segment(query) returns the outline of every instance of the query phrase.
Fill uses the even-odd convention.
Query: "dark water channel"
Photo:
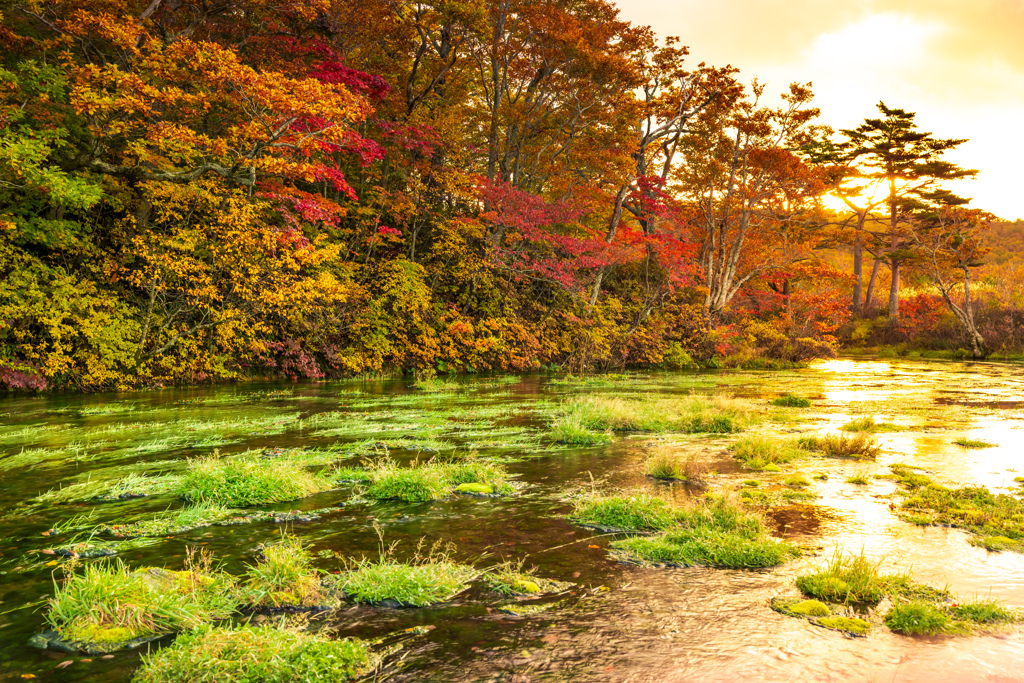
[[[459,498],[420,504],[366,502],[350,487],[277,507],[288,510],[342,506],[342,511],[288,529],[310,543],[324,570],[340,568],[330,554],[375,556],[380,547],[376,526],[401,557],[421,539],[453,541],[458,559],[482,567],[509,558],[538,566],[540,576],[576,582],[585,589],[546,612],[523,618],[496,611],[502,600],[477,584],[450,603],[418,610],[347,606],[328,619],[340,636],[370,637],[421,624],[435,628],[410,642],[386,674],[393,681],[605,681],[779,680],[894,681],[1024,680],[1024,638],[1018,632],[1000,636],[911,638],[878,629],[867,638],[850,638],[771,611],[770,598],[793,591],[793,577],[838,546],[913,572],[917,580],[1024,608],[1024,556],[975,548],[959,530],[904,524],[890,510],[893,482],[879,479],[864,487],[845,483],[849,475],[884,473],[891,462],[921,465],[940,483],[1018,490],[1012,479],[1024,470],[1024,369],[1012,365],[860,360],[823,362],[798,372],[649,373],[604,384],[556,383],[549,376],[530,376],[514,380],[466,379],[459,390],[424,397],[401,380],[288,385],[250,384],[204,390],[164,390],[134,394],[4,399],[0,407],[0,680],[128,681],[139,662],[139,651],[102,659],[35,650],[26,641],[45,626],[43,612],[58,559],[40,552],[57,542],[43,533],[83,514],[75,526],[139,519],[182,504],[170,496],[117,502],[30,506],[27,499],[50,489],[90,480],[179,472],[188,458],[218,449],[222,454],[267,447],[317,446],[377,439],[405,440],[390,451],[398,460],[426,456],[413,448],[417,438],[438,439],[510,459],[508,468],[525,487],[517,497],[495,499]],[[681,393],[709,391],[746,399],[771,417],[755,429],[782,436],[832,430],[853,417],[867,415],[905,427],[879,436],[886,451],[873,463],[815,459],[792,467],[815,476],[812,502],[768,511],[779,533],[818,552],[768,572],[644,568],[618,563],[606,553],[611,537],[598,535],[564,520],[572,490],[642,487],[680,498],[691,494],[683,485],[653,483],[639,469],[652,435],[621,437],[609,446],[580,449],[550,448],[543,435],[547,417],[560,400],[583,393]],[[258,522],[246,525],[205,527],[120,554],[129,565],[180,567],[188,545],[203,544],[230,570],[241,574],[255,544],[279,537],[280,525]],[[734,489],[751,474],[740,471],[725,450],[730,438],[670,437],[681,450],[697,450],[720,472],[709,482],[712,489]],[[771,410],[765,400],[785,391],[811,396],[815,406],[805,410]],[[995,448],[968,451],[952,443],[960,435],[995,442]],[[352,416],[350,424],[337,415],[326,427],[311,416],[332,411]]]

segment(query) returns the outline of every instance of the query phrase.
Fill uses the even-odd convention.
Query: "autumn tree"
[[[890,268],[891,278],[888,308],[890,320],[899,317],[900,265],[912,255],[913,241],[907,232],[907,222],[915,212],[962,205],[970,201],[940,187],[946,181],[973,177],[978,171],[963,168],[942,159],[944,153],[968,141],[964,139],[941,139],[918,129],[915,122],[916,114],[900,109],[891,109],[880,101],[877,106],[883,117],[866,119],[857,129],[842,130],[846,140],[842,146],[848,159],[862,167],[861,177],[868,181],[881,181],[885,184],[888,220],[884,231],[875,232],[874,237]]]

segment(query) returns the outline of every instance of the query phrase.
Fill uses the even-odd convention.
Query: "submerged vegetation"
[[[754,412],[747,404],[733,399],[693,395],[679,398],[659,398],[590,396],[571,400],[562,407],[561,412],[552,425],[552,435],[558,440],[585,445],[601,443],[600,436],[610,432],[701,433],[730,433],[740,430],[754,420]],[[596,439],[588,444],[584,442],[586,438]]]

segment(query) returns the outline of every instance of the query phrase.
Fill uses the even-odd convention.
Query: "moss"
[[[79,628],[66,629],[63,635],[68,641],[82,641],[103,644],[122,643],[127,642],[141,635],[129,627],[105,627],[95,624],[88,624]]]
[[[756,487],[760,486],[760,481],[756,480],[744,480],[742,483],[743,486],[750,487]]]
[[[489,484],[475,483],[464,483],[455,487],[455,491],[462,493],[482,495],[491,495],[495,493],[493,486]]]
[[[805,600],[788,606],[788,610],[796,614],[807,616],[827,616],[831,614],[831,610],[823,603],[817,600]]]
[[[840,616],[831,616],[818,619],[816,623],[827,628],[847,632],[856,635],[865,635],[871,630],[871,625],[869,622],[859,618]]]

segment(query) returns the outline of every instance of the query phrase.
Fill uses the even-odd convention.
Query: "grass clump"
[[[236,604],[236,591],[233,580],[225,574],[213,570],[210,556],[190,554],[183,572],[154,568],[132,571],[122,562],[102,561],[85,565],[80,573],[70,574],[57,586],[46,616],[47,621],[65,640],[92,643],[113,643],[194,628],[204,623],[229,616]]]
[[[556,425],[569,425],[596,433],[611,431],[709,433],[731,433],[741,429],[753,419],[753,414],[745,404],[731,399],[691,395],[686,397],[670,398],[634,398],[595,396],[574,399],[563,406]]]
[[[807,398],[788,393],[786,393],[781,396],[776,398],[771,401],[772,406],[787,407],[806,408],[811,406],[812,402]]]
[[[978,449],[994,447],[996,444],[981,440],[972,439],[965,437],[960,437],[954,441],[955,444],[967,449]]]
[[[801,473],[797,473],[784,478],[784,485],[800,488],[804,488],[810,486],[811,482],[806,476]]]
[[[816,436],[807,436],[799,438],[798,443],[804,449],[823,452],[827,457],[848,458],[876,458],[881,451],[881,447],[874,438],[862,433],[852,435],[835,433]]]
[[[450,547],[435,545],[425,556],[420,555],[422,547],[418,547],[412,562],[402,563],[394,559],[394,546],[382,552],[379,558],[373,561],[366,559],[352,562],[348,572],[341,581],[340,587],[357,602],[374,604],[391,603],[408,607],[422,607],[447,601],[466,588],[467,584],[479,574],[475,568],[452,561]]]
[[[515,489],[508,480],[507,470],[498,463],[474,460],[452,463],[441,463],[434,461],[414,464],[404,468],[388,459],[377,462],[367,475],[372,482],[365,493],[367,497],[381,500],[394,499],[410,502],[421,502],[441,499],[456,492],[473,493],[487,495],[508,495],[514,493]]]
[[[866,485],[870,483],[870,474],[865,470],[859,470],[846,479],[846,483],[857,485]]]
[[[641,493],[630,496],[589,496],[575,501],[575,509],[569,517],[576,522],[601,529],[625,531],[654,531],[666,529],[676,524],[686,512],[662,499]]]
[[[902,428],[892,423],[882,423],[876,422],[873,416],[864,416],[866,417],[857,418],[846,423],[840,428],[847,432],[866,432],[871,433],[899,431]]]
[[[936,484],[923,475],[915,475],[893,465],[893,471],[901,482],[911,489],[900,507],[905,517],[914,516],[920,523],[941,524],[964,529],[980,537],[972,541],[991,550],[1007,549],[1021,551],[1024,544],[1024,501],[1010,495],[994,493],[982,486],[968,486],[954,489]]]
[[[287,460],[269,460],[251,456],[233,458],[206,457],[190,460],[181,484],[181,493],[187,500],[236,507],[251,507],[299,499],[335,488],[335,483],[327,475],[311,473],[301,465]]]
[[[249,566],[244,587],[248,593],[251,606],[258,609],[287,607],[302,608],[323,606],[331,600],[321,581],[321,573],[312,567],[312,557],[307,546],[294,536],[283,536],[282,540],[263,546],[261,562]]]
[[[484,581],[491,590],[508,596],[523,595],[535,595],[562,591],[572,587],[573,583],[556,581],[537,577],[534,573],[537,568],[524,569],[522,563],[516,564],[506,562],[487,571],[484,575]]]
[[[796,580],[797,588],[804,594],[822,601],[846,604],[855,604],[878,603],[886,594],[909,585],[909,578],[906,574],[890,575],[882,575],[879,571],[879,564],[873,563],[862,554],[856,555],[845,553],[837,548],[830,559],[815,572],[798,576]]]
[[[606,430],[599,431],[590,428],[585,425],[580,415],[570,413],[557,416],[550,427],[550,436],[555,442],[583,446],[593,446],[609,444],[613,439],[612,434]]]
[[[244,626],[232,628],[206,626],[177,638],[173,644],[143,657],[142,665],[133,678],[133,683],[289,683],[295,681],[354,681],[372,672],[380,664],[380,657],[371,650],[368,643],[355,639],[331,640],[321,635],[303,632],[296,629],[280,629],[267,626]]]
[[[766,471],[779,471],[779,465],[807,455],[806,451],[801,448],[799,444],[790,440],[783,440],[762,436],[751,436],[740,439],[731,446],[734,457],[742,462],[743,466],[748,469]]]
[[[921,600],[917,600],[896,604],[887,612],[884,619],[887,626],[894,632],[910,635],[933,635],[954,632],[953,622],[947,614],[932,604]]]
[[[680,510],[676,526],[654,537],[638,537],[616,541],[611,544],[625,559],[682,566],[702,566],[722,568],[759,568],[779,565],[800,553],[794,546],[769,536],[763,520],[760,516],[744,510],[738,505],[722,497]]]
[[[644,462],[644,468],[646,475],[656,479],[669,480],[697,483],[704,481],[708,472],[708,466],[699,460],[693,453],[682,455],[665,448],[659,448]]]

